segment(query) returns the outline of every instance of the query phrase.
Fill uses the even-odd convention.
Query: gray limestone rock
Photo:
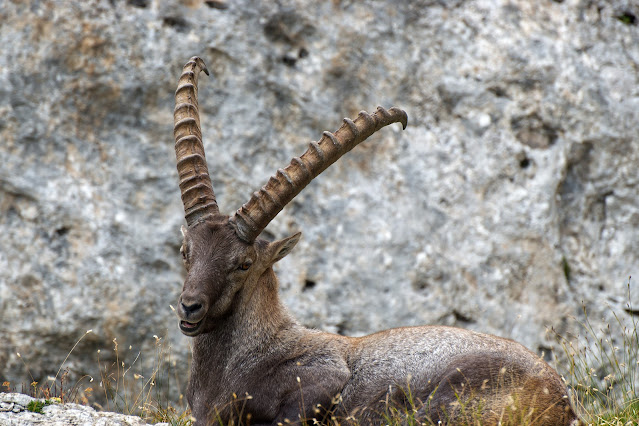
[[[43,399],[35,399],[23,394],[15,393],[0,393],[0,424],[7,426],[30,426],[34,425],[63,426],[75,425],[82,426],[143,426],[148,424],[138,417],[106,412],[98,412],[89,407],[76,404],[66,404],[52,403]],[[36,411],[29,409],[29,404],[37,401],[42,402],[44,406]],[[155,423],[161,426],[168,426],[168,423]]]

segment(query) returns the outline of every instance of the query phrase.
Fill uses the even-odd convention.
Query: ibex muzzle
[[[397,328],[358,338],[352,338],[306,329],[291,316],[280,302],[277,279],[271,266],[290,252],[300,239],[300,233],[275,242],[263,241],[257,237],[273,218],[314,178],[352,148],[383,127],[398,122],[406,128],[407,114],[398,108],[379,108],[372,115],[362,111],[355,120],[346,119],[335,133],[325,132],[319,142],[312,142],[305,153],[280,170],[231,217],[220,214],[211,183],[202,145],[197,98],[198,72],[207,70],[202,60],[194,56],[185,66],[176,91],[175,130],[177,165],[187,225],[181,250],[187,274],[177,310],[181,332],[193,338],[193,359],[187,397],[197,424],[208,424],[215,419],[229,425],[230,421],[266,424],[315,418],[321,421],[329,412],[339,417],[354,416],[366,423],[379,423],[389,404],[408,404],[408,392],[417,409],[416,415],[433,422],[499,424],[566,425],[578,423],[560,376],[536,355],[514,341],[451,327],[433,326]],[[241,410],[233,404],[233,397],[251,396],[238,403]]]

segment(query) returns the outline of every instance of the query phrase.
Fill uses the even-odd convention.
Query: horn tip
[[[197,56],[194,56],[190,58],[189,62],[193,62],[199,66],[204,73],[208,76],[210,75],[209,71],[204,61],[201,57]]]
[[[408,117],[407,113],[403,110],[399,108],[395,107],[393,107],[388,111],[395,115],[399,116],[399,121],[402,125],[403,129],[401,130],[405,130],[408,124]]]

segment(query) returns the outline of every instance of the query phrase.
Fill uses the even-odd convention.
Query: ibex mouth
[[[196,323],[192,323],[187,321],[181,320],[179,324],[180,330],[186,335],[192,336],[196,334],[200,327],[202,323],[202,321]]]

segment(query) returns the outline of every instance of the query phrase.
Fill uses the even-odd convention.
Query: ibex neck
[[[243,290],[236,295],[230,315],[219,319],[212,331],[196,336],[193,340],[193,356],[187,396],[190,406],[195,408],[193,414],[196,418],[207,418],[206,407],[227,407],[233,393],[240,395],[253,390],[246,387],[246,378],[265,367],[258,361],[260,353],[267,353],[277,350],[278,342],[284,336],[295,339],[303,329],[287,312],[279,300],[276,277],[271,269],[264,281],[261,277],[252,294]]]

